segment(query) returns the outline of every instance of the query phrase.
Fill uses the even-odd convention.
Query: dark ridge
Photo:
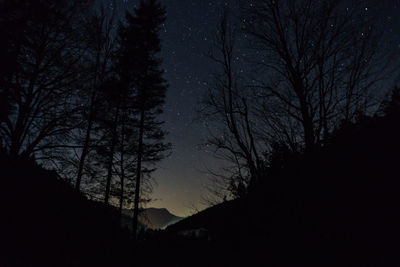
[[[210,231],[211,234],[215,236],[221,236],[221,235],[226,237],[230,235],[233,228],[239,228],[240,224],[239,223],[240,219],[237,213],[239,207],[243,201],[239,199],[235,200],[227,201],[216,205],[206,209],[205,210],[186,218],[174,224],[167,227],[165,232],[171,233],[175,233],[181,231],[204,228]]]
[[[166,232],[171,236],[190,230],[203,228],[208,231],[208,246],[220,248],[221,262],[228,261],[228,266],[239,266],[240,262],[274,266],[397,266],[400,262],[397,256],[400,249],[400,214],[397,209],[400,202],[399,162],[400,140],[399,113],[380,117],[361,117],[357,123],[344,124],[336,130],[324,148],[306,155],[288,156],[282,167],[271,167],[265,173],[264,179],[245,197],[217,205],[185,219],[167,228]]]
[[[130,247],[129,232],[120,228],[118,215],[114,209],[106,208],[102,203],[90,201],[75,191],[71,185],[60,179],[54,171],[48,171],[37,165],[32,160],[20,159],[10,159],[1,154],[0,165],[1,175],[3,183],[0,190],[2,209],[2,213],[6,215],[1,220],[1,266],[126,266],[128,252]]]

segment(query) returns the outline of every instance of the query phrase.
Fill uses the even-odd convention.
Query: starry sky
[[[204,55],[212,44],[212,36],[218,21],[218,16],[223,8],[227,7],[234,13],[238,11],[239,2],[244,0],[160,0],[167,7],[167,20],[162,30],[163,50],[161,55],[166,73],[165,77],[168,81],[170,86],[168,90],[164,115],[165,128],[169,133],[167,141],[171,142],[173,147],[171,156],[160,163],[154,177],[157,183],[154,187],[152,197],[156,200],[148,205],[152,207],[162,207],[179,216],[187,216],[194,212],[193,207],[200,209],[204,208],[200,197],[206,193],[204,186],[208,182],[206,168],[217,169],[222,163],[213,158],[211,151],[207,151],[202,144],[207,136],[207,130],[201,123],[195,122],[197,104],[207,87],[207,82],[211,82],[212,64]],[[382,16],[387,23],[387,33],[396,36],[400,52],[400,0],[375,0],[377,4],[382,5]],[[122,4],[130,8],[139,2],[136,0],[121,0]],[[236,61],[242,61],[239,56]]]
[[[158,184],[154,189],[153,197],[160,199],[150,205],[157,207],[164,207],[179,216],[187,216],[193,212],[193,206],[199,209],[203,208],[201,197],[205,193],[204,184],[208,182],[206,168],[217,169],[219,164],[213,157],[211,151],[206,151],[202,145],[207,137],[207,131],[200,122],[195,122],[198,102],[204,93],[211,78],[210,60],[204,56],[211,45],[213,32],[217,23],[220,11],[223,7],[228,6],[233,9],[238,9],[238,0],[222,1],[210,1],[164,0],[163,2],[167,9],[167,20],[161,36],[163,40],[163,51],[164,67],[166,71],[166,77],[170,85],[167,95],[166,106],[164,117],[166,122],[165,127],[170,133],[168,139],[173,145],[172,155],[161,164],[159,169],[154,175]]]

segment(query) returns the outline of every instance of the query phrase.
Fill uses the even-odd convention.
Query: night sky
[[[214,159],[211,152],[208,152],[200,146],[204,141],[208,132],[202,124],[193,122],[196,117],[196,108],[198,101],[206,90],[206,82],[211,82],[212,64],[204,55],[212,44],[212,36],[218,21],[218,16],[223,7],[227,7],[237,13],[240,0],[231,0],[227,1],[217,0],[212,1],[196,0],[161,0],[167,9],[167,20],[161,36],[163,40],[163,51],[161,55],[164,62],[165,76],[170,85],[167,95],[164,118],[165,122],[165,128],[169,133],[167,139],[173,146],[172,155],[159,164],[159,168],[154,175],[156,182],[152,196],[156,200],[148,206],[166,208],[177,216],[187,216],[193,212],[191,205],[202,209],[201,197],[205,192],[204,185],[207,181],[206,168],[217,169],[221,163]],[[376,0],[376,4],[383,5],[382,17],[387,23],[387,33],[396,37],[396,46],[400,52],[400,0]],[[120,0],[131,9],[132,5],[136,4],[138,0]],[[240,62],[243,58],[239,57],[235,60]],[[240,55],[245,52],[238,51]]]

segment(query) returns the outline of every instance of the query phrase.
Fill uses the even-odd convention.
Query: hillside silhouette
[[[344,124],[336,129],[325,146],[319,150],[308,153],[292,153],[278,145],[271,166],[264,171],[264,177],[246,196],[211,207],[170,226],[164,231],[148,230],[140,233],[138,242],[133,243],[130,231],[121,228],[117,210],[87,199],[53,171],[46,170],[29,159],[11,159],[2,153],[0,163],[5,184],[1,189],[4,216],[1,221],[3,262],[8,266],[132,266],[130,258],[136,256],[136,266],[234,266],[397,266],[400,262],[398,257],[400,234],[400,215],[398,211],[400,183],[398,179],[398,152],[400,148],[400,129],[398,125],[400,120],[399,95],[395,91],[391,100],[384,105],[380,116],[360,116],[357,122]]]
[[[1,266],[124,266],[130,246],[130,236],[128,232],[120,227],[118,214],[113,208],[107,208],[101,203],[88,200],[81,194],[76,192],[70,184],[60,179],[55,172],[46,170],[29,159],[10,159],[2,154],[0,162],[1,177],[4,182],[1,188],[2,208],[1,230],[2,242],[1,251]]]
[[[167,228],[168,233],[182,233],[195,229],[205,229],[209,243],[220,249],[220,262],[227,262],[227,266],[261,266],[396,266],[400,263],[396,253],[400,248],[399,242],[400,238],[398,205],[400,201],[400,186],[398,171],[398,152],[400,148],[400,113],[399,96],[394,93],[394,97],[384,110],[385,116],[366,117],[361,115],[356,123],[343,124],[330,138],[328,144],[318,151],[306,154],[292,154],[283,149],[275,151],[275,162],[264,173],[265,177],[247,196],[233,201],[228,201],[187,218]]]
[[[398,256],[400,238],[398,205],[400,201],[398,173],[398,153],[400,149],[399,106],[398,97],[395,93],[391,102],[387,103],[383,110],[384,116],[360,117],[356,123],[344,124],[333,133],[328,142],[321,150],[306,154],[293,154],[284,149],[275,151],[275,162],[264,172],[265,178],[244,197],[214,206],[170,226],[164,231],[148,231],[141,234],[140,240],[133,246],[129,231],[121,228],[117,211],[100,203],[90,201],[75,191],[71,185],[60,179],[55,172],[46,170],[29,159],[11,159],[3,154],[0,163],[5,184],[1,190],[4,217],[1,222],[2,240],[6,266],[129,266],[129,257],[139,255],[138,266],[201,266],[257,266],[261,265],[278,266],[379,266],[396,266],[399,262]]]

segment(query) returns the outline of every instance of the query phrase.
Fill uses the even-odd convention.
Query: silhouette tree
[[[73,119],[77,109],[73,106],[74,99],[70,97],[74,88],[78,87],[82,78],[77,70],[82,50],[79,26],[82,17],[91,1],[79,2],[73,2],[61,0],[53,1],[11,1],[7,0],[0,3],[1,20],[0,22],[1,36],[5,38],[1,53],[6,61],[2,62],[0,90],[3,97],[7,99],[9,113],[0,126],[0,132],[6,149],[13,157],[21,155],[28,156],[59,147],[68,147],[66,140],[71,129],[75,127]]]
[[[383,78],[388,68],[388,57],[379,46],[380,37],[382,33],[375,22],[373,8],[364,6],[363,1],[354,1],[350,3],[342,1],[321,1],[303,0],[299,1],[287,0],[281,1],[270,0],[266,1],[255,1],[254,5],[244,7],[244,30],[251,38],[249,47],[259,53],[258,57],[262,56],[264,60],[258,61],[257,68],[261,70],[257,75],[266,76],[266,80],[257,76],[257,95],[262,108],[259,114],[270,129],[280,135],[284,135],[287,140],[303,143],[305,150],[310,151],[319,146],[330,133],[336,124],[342,120],[351,121],[360,113],[369,112],[371,107],[376,106],[374,87]]]
[[[121,24],[119,34],[120,48],[118,62],[120,71],[121,81],[131,92],[134,107],[133,111],[138,117],[137,161],[135,191],[133,229],[135,237],[137,232],[137,225],[141,187],[141,178],[143,174],[142,167],[142,163],[154,163],[160,160],[164,157],[163,152],[170,146],[163,142],[165,132],[160,128],[163,122],[157,119],[157,116],[162,113],[167,85],[163,77],[163,70],[160,69],[161,65],[161,60],[157,57],[157,53],[161,50],[160,38],[158,32],[162,24],[165,20],[165,9],[156,0],[141,0],[138,8],[134,8],[135,14],[126,13],[126,25]]]
[[[86,65],[88,81],[83,89],[83,94],[87,97],[79,97],[84,100],[82,114],[82,127],[84,131],[84,137],[82,141],[82,148],[79,155],[75,187],[79,192],[86,158],[91,146],[93,127],[96,120],[96,114],[99,109],[98,105],[100,105],[99,88],[108,76],[112,75],[112,57],[114,52],[114,40],[112,31],[115,24],[115,8],[110,14],[106,13],[103,4],[99,8],[95,8],[94,13],[83,26],[85,26],[86,48],[84,60],[84,64]]]
[[[129,203],[134,195],[134,188],[135,168],[137,161],[137,127],[136,129],[137,122],[135,116],[132,116],[131,109],[127,105],[127,98],[123,98],[122,111],[120,122],[119,137],[119,143],[117,149],[118,158],[116,164],[118,167],[116,171],[119,178],[119,189],[116,190],[119,197],[119,212],[121,217],[124,204],[127,200]]]
[[[382,110],[385,116],[390,119],[394,118],[398,118],[400,114],[400,87],[398,87],[396,86],[391,92],[391,96],[389,100],[385,101],[383,101],[382,106]],[[395,123],[395,121],[392,122]]]
[[[122,106],[122,101],[125,95],[125,89],[117,78],[111,78],[103,83],[100,90],[103,95],[103,99],[105,99],[105,104],[103,108],[101,121],[102,141],[102,145],[99,147],[97,152],[101,159],[102,163],[106,169],[106,180],[104,198],[104,202],[107,206],[109,204],[111,185],[113,173],[113,167],[116,147],[118,140],[118,127]]]
[[[209,56],[221,69],[202,101],[202,108],[199,113],[211,130],[208,144],[215,148],[216,155],[235,165],[222,170],[225,174],[213,173],[211,191],[225,197],[224,189],[237,196],[237,189],[249,186],[259,178],[277,144],[283,144],[294,154],[304,150],[310,152],[321,147],[341,121],[354,121],[361,114],[371,114],[377,108],[378,86],[393,65],[387,53],[378,46],[381,36],[371,7],[367,11],[359,1],[345,5],[340,1],[285,0],[281,1],[255,1],[250,5],[243,5],[243,14],[240,23],[243,33],[236,30],[238,26],[226,20],[226,12],[222,17],[222,21],[218,25],[214,46]],[[239,49],[247,49],[248,52],[242,65],[235,64]],[[243,34],[245,38],[234,38],[239,34]],[[246,67],[252,71],[247,74]]]
[[[126,90],[121,100],[120,115],[118,125],[118,139],[115,151],[114,164],[113,170],[116,176],[116,178],[111,189],[113,195],[118,198],[119,211],[121,215],[125,204],[131,204],[134,200],[136,183],[135,185],[135,179],[137,174],[136,169],[138,157],[138,136],[139,132],[138,125],[138,118],[135,109],[134,100],[130,94],[133,90]],[[156,169],[142,166],[141,171],[142,175],[141,180],[141,195],[140,199],[141,203],[148,202],[147,195],[152,192],[152,182],[150,174]],[[150,152],[146,149],[144,149],[142,161],[146,161],[145,157]]]
[[[226,190],[234,196],[243,195],[247,188],[256,182],[263,167],[264,163],[262,152],[265,148],[264,144],[260,143],[256,132],[257,128],[254,120],[251,93],[248,88],[244,83],[245,78],[240,73],[240,69],[235,63],[236,51],[235,47],[236,43],[235,36],[237,33],[233,28],[229,26],[228,16],[228,12],[224,10],[215,36],[213,45],[208,55],[209,58],[218,65],[221,71],[214,73],[214,81],[208,89],[201,102],[200,119],[207,122],[211,129],[209,132],[210,136],[207,141],[207,145],[212,145],[218,154],[216,154],[235,166],[234,168],[229,167],[223,170],[225,174],[212,173],[213,178],[212,182],[211,189],[213,195],[219,195],[218,198],[224,198]]]

